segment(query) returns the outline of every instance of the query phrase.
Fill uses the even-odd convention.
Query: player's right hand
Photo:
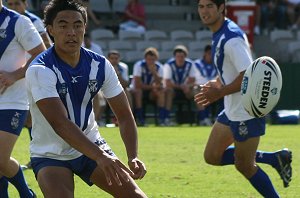
[[[104,172],[106,180],[108,184],[109,185],[113,185],[111,184],[115,183],[120,186],[122,186],[122,181],[129,182],[130,175],[134,174],[133,173],[130,169],[125,166],[117,157],[110,156],[109,154],[105,153],[104,153],[102,157],[98,158],[96,161],[97,164],[101,169]]]

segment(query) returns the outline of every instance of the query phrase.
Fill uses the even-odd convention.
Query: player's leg
[[[0,110],[0,149],[1,153],[0,158],[0,174],[6,177],[1,179],[1,182],[5,184],[5,179],[15,186],[19,193],[21,198],[26,197],[33,197],[34,193],[30,190],[26,182],[22,171],[19,164],[15,159],[11,158],[11,154],[15,144],[24,124],[27,113],[27,111],[23,110]]]
[[[145,125],[144,111],[142,107],[142,102],[144,93],[143,93],[142,89],[137,89],[136,87],[133,91],[134,99],[135,103],[134,107],[135,106],[134,114],[136,118],[137,124],[141,126]]]
[[[31,162],[34,173],[44,197],[67,198],[74,198],[74,182],[73,173],[67,161],[63,161],[46,158],[31,158]]]
[[[166,113],[165,104],[165,92],[163,88],[157,88],[159,89],[152,90],[150,94],[150,99],[151,101],[155,101],[156,106],[157,104],[158,110],[158,123],[161,127],[162,126],[165,124]]]
[[[165,113],[166,125],[168,125],[170,121],[170,115],[172,108],[173,104],[173,100],[175,96],[175,95],[174,91],[175,92],[173,88],[166,88],[165,91]]]
[[[133,179],[131,177],[130,180],[128,182],[122,181],[122,185],[120,186],[113,182],[113,184],[112,185],[108,185],[104,174],[100,168],[98,168],[98,170],[93,172],[90,178],[93,183],[108,193],[115,197],[122,198],[129,198],[127,197],[134,198],[145,198],[147,197],[144,192],[140,189]]]
[[[71,170],[65,167],[53,166],[48,166],[39,170],[37,176],[37,180],[44,197],[67,198],[73,198],[74,196],[74,181],[73,174]]]
[[[228,147],[233,143],[233,138],[232,133],[230,127],[224,124],[217,121],[216,121],[213,126],[205,148],[204,155],[205,162],[212,165],[225,165],[223,161],[228,161],[227,157],[228,158],[230,159],[228,160],[233,162],[230,164],[233,164],[234,158],[233,153],[230,153],[229,155],[225,152]]]
[[[270,197],[274,198],[279,197],[278,193],[276,191],[273,186],[271,181],[266,173],[256,165],[255,159],[256,153],[257,148],[259,143],[260,138],[259,136],[257,137],[252,137],[246,140],[241,142],[239,141],[235,141],[235,166],[238,171],[245,176],[256,190],[264,197]]]

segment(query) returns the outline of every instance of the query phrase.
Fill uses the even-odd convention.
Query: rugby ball
[[[282,75],[279,67],[275,60],[270,57],[266,56],[262,56],[257,59],[250,64],[246,70],[244,74],[241,86],[242,103],[245,109],[251,116],[256,117],[262,117],[269,113],[276,105],[278,103],[282,86]]]

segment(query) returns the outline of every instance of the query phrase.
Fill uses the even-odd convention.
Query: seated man
[[[188,52],[187,48],[182,45],[178,45],[174,48],[173,53],[174,57],[167,61],[167,62],[164,66],[164,81],[166,88],[166,107],[165,105],[166,111],[165,115],[166,117],[165,124],[170,126],[170,113],[172,109],[173,101],[175,99],[193,99],[193,89],[195,81],[196,71],[194,64],[191,60],[187,58]]]
[[[162,81],[163,71],[161,63],[157,61],[159,55],[157,49],[152,47],[148,47],[150,48],[145,49],[144,55],[144,59],[139,61],[134,64],[133,73],[133,92],[135,104],[135,117],[136,115],[138,125],[143,126],[145,125],[144,112],[143,114],[142,103],[143,99],[154,101],[157,105],[159,109],[159,123],[163,124],[164,120],[164,111],[165,113],[164,106],[164,91]]]

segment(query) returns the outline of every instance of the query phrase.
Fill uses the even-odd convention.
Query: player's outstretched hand
[[[117,157],[113,157],[107,154],[103,154],[105,155],[97,160],[98,167],[100,167],[104,173],[106,178],[108,185],[113,185],[111,184],[115,183],[120,186],[122,186],[122,181],[129,182],[130,175],[134,175],[134,173],[121,162]]]
[[[135,159],[129,159],[128,162],[129,167],[133,173],[131,176],[133,179],[142,179],[145,175],[147,172],[145,164],[140,160],[137,158],[133,158]]]

